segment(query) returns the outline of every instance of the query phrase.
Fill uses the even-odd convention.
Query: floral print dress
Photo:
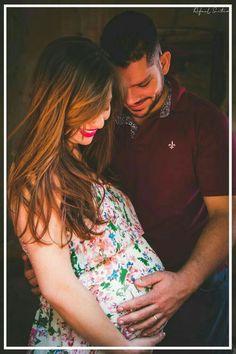
[[[163,266],[159,258],[142,236],[143,231],[130,200],[120,191],[110,184],[106,184],[103,189],[100,185],[94,186],[95,197],[99,203],[102,199],[101,210],[101,214],[106,223],[96,227],[96,231],[102,231],[102,235],[97,235],[88,240],[82,240],[77,237],[73,237],[69,244],[72,268],[75,274],[94,295],[107,316],[123,334],[124,329],[120,327],[117,322],[117,318],[122,314],[117,314],[117,306],[121,303],[143,294],[149,290],[148,288],[138,288],[133,284],[134,280],[156,271],[163,271]],[[81,349],[63,350],[54,351],[49,349],[46,353],[88,353],[88,346],[91,345],[75,332],[60,316],[45,299],[41,295],[40,302],[40,307],[37,312],[35,317],[30,335],[29,346],[40,347],[81,347]],[[35,348],[34,353],[45,353],[45,351]]]

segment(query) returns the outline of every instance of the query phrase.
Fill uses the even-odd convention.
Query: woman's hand
[[[149,347],[154,347],[159,343],[165,338],[165,332],[161,331],[154,336],[146,337],[142,337],[136,338],[132,340],[127,340],[126,344],[127,348],[128,349],[115,349],[111,351],[107,349],[108,354],[151,354],[153,350],[151,349],[145,349],[145,348]],[[138,347],[143,347],[143,349],[131,349]]]
[[[140,337],[129,341],[129,346],[132,347],[154,347],[162,341],[165,337],[165,332],[161,331],[160,332],[153,336],[147,337]],[[138,349],[136,350],[132,350],[132,354],[143,354],[150,353],[153,351],[150,349]]]

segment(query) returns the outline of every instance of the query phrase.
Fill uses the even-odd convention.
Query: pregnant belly
[[[100,264],[95,268],[81,275],[80,279],[87,288],[93,293],[103,310],[106,314],[119,330],[121,330],[117,323],[117,318],[122,314],[117,312],[117,306],[123,302],[144,294],[151,289],[149,288],[139,288],[134,285],[134,280],[156,271],[162,271],[164,268],[159,258],[142,236],[139,240],[132,244],[127,248]]]

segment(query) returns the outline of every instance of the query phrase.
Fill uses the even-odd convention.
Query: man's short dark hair
[[[156,28],[150,17],[142,13],[131,11],[127,11],[113,17],[106,25],[101,36],[101,45],[110,56],[111,61],[116,65],[122,67],[127,67],[132,62],[134,62],[142,58],[146,54],[148,62],[151,64],[157,51],[160,47],[159,40]]]

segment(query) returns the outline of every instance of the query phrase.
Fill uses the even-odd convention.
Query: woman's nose
[[[103,128],[104,124],[104,119],[105,121],[104,114],[100,114],[97,118],[96,121],[96,128],[100,129]]]
[[[111,110],[107,111],[103,114],[103,117],[104,121],[108,120],[110,116],[110,111]]]

